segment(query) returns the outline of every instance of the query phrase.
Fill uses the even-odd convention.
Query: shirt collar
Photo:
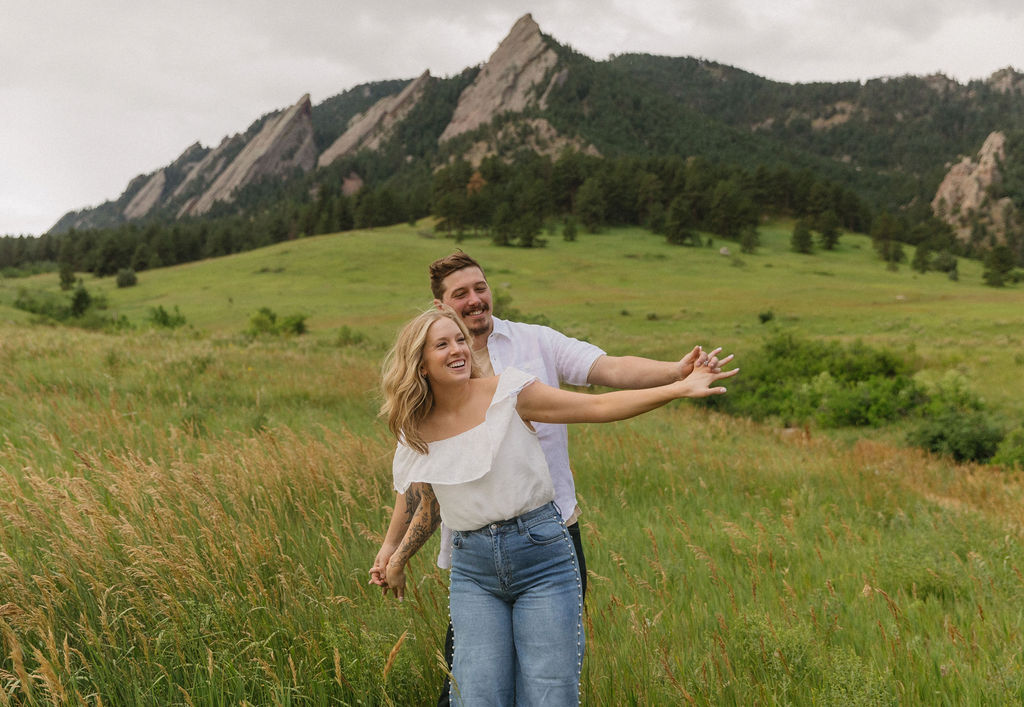
[[[492,316],[492,321],[493,323],[491,336],[500,336],[506,339],[511,339],[509,323],[505,320]]]

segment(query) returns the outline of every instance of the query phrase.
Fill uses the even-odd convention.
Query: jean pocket
[[[551,518],[537,523],[526,528],[526,534],[529,541],[535,545],[547,545],[557,541],[566,537],[566,530],[564,524],[555,518]]]
[[[452,546],[454,549],[458,549],[462,547],[463,543],[463,537],[458,531],[454,531],[452,537]]]

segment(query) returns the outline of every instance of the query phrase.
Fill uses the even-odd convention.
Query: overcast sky
[[[195,141],[211,147],[267,112],[289,106],[308,92],[315,104],[365,81],[415,77],[427,68],[436,76],[450,76],[486,60],[520,15],[531,12],[543,32],[595,59],[628,52],[703,57],[785,82],[833,81],[941,72],[963,83],[1010,65],[1024,71],[1024,4],[1019,0],[866,0],[855,2],[821,0],[547,0],[530,3],[517,0],[374,0],[356,3],[342,0],[177,0],[171,3],[143,0],[0,0],[0,234],[39,234],[50,228],[64,213],[117,198],[131,178],[168,164]]]

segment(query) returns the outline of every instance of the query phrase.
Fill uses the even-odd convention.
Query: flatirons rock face
[[[307,93],[295,105],[267,122],[260,131],[224,169],[202,195],[182,208],[180,215],[200,215],[207,212],[216,201],[229,201],[237,189],[266,176],[283,176],[298,168],[308,172],[315,166],[317,155],[313,134],[310,97]]]
[[[298,168],[307,172],[315,167],[317,155],[312,125],[310,96],[306,94],[291,107],[256,124],[247,133],[225,137],[215,149],[204,148],[198,143],[191,145],[173,163],[150,174],[135,178],[118,200],[94,208],[66,214],[50,231],[61,232],[74,228],[89,228],[110,226],[122,220],[132,220],[145,217],[156,209],[169,208],[179,217],[204,214],[218,201],[230,201],[239,188],[265,177],[286,176]]]
[[[966,157],[951,168],[941,183],[931,204],[934,213],[952,226],[958,238],[965,241],[970,239],[975,218],[988,228],[1001,241],[1005,236],[1008,217],[1013,214],[1014,208],[1010,198],[992,200],[989,196],[989,188],[1002,180],[998,165],[1006,159],[1005,149],[1006,137],[1002,132],[995,131],[988,136],[976,158]]]
[[[225,137],[217,147],[206,151],[197,159],[189,161],[184,165],[184,177],[174,189],[170,196],[171,201],[187,198],[186,205],[179,210],[179,215],[186,211],[216,178],[230,161],[233,155],[237,155],[246,142],[244,135],[235,135],[230,137]],[[177,161],[183,162],[184,156]]]
[[[325,167],[340,158],[364,149],[376,150],[390,137],[395,126],[408,115],[422,97],[432,78],[428,70],[411,83],[397,95],[383,98],[365,112],[352,118],[345,132],[318,157],[318,166]]]
[[[536,97],[536,86],[542,82],[557,63],[558,57],[545,40],[532,16],[527,14],[517,21],[510,32],[485,64],[472,84],[463,91],[450,122],[440,137],[441,143],[490,122],[495,117],[506,112],[521,112],[534,101],[541,103]]]
[[[129,220],[143,217],[159,204],[166,184],[166,169],[161,169],[150,176],[142,188],[138,191],[125,208],[123,212],[124,217]]]

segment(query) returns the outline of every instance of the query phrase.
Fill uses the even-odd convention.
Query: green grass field
[[[442,681],[438,653],[446,617],[446,577],[431,563],[437,539],[413,561],[411,598],[401,605],[383,600],[365,580],[390,512],[390,440],[376,415],[375,382],[380,360],[398,324],[429,304],[425,265],[456,245],[407,226],[305,239],[231,257],[140,274],[138,287],[116,289],[111,279],[85,282],[138,328],[116,334],[30,324],[28,315],[10,307],[19,287],[58,291],[56,274],[0,282],[0,705],[98,704],[431,704]],[[896,444],[890,430],[796,435],[678,402],[635,421],[574,427],[571,437],[590,572],[583,702],[594,705],[647,704],[1011,704],[1023,701],[1024,481],[1020,472],[954,464]],[[957,370],[1008,420],[1024,418],[1024,290],[984,288],[978,263],[961,262],[960,280],[884,269],[864,237],[845,235],[838,251],[805,257],[788,252],[788,229],[783,225],[764,228],[760,253],[733,258],[713,248],[678,248],[639,230],[615,230],[524,252],[469,238],[461,246],[487,265],[490,281],[520,312],[545,315],[558,327],[614,352],[676,358],[696,342],[752,356],[769,330],[789,329],[817,339],[862,340],[913,357],[925,379]],[[241,335],[253,311],[305,314],[311,332],[303,337],[253,340]],[[189,326],[172,332],[145,326],[149,307],[180,308]],[[367,337],[357,345],[337,341],[343,325]]]

